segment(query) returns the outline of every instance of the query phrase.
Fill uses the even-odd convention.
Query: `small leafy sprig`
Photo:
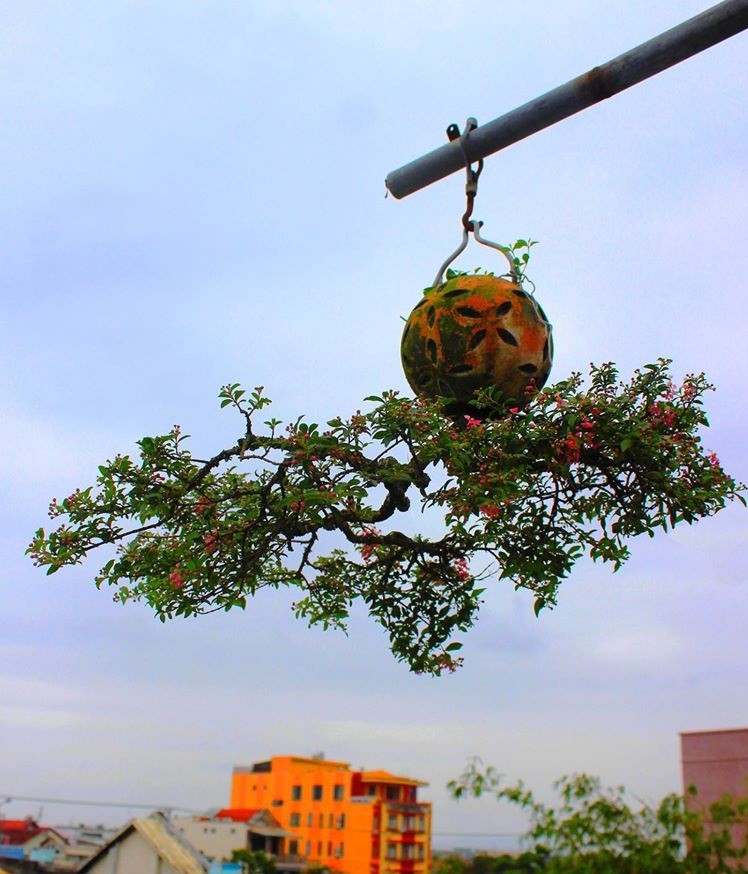
[[[37,530],[28,552],[49,574],[83,561],[93,550],[115,547],[96,577],[96,586],[113,585],[117,601],[145,600],[161,619],[243,607],[261,587],[297,587],[296,615],[327,627],[344,628],[353,601],[360,599],[388,634],[393,654],[415,671],[437,674],[457,668],[461,643],[454,637],[473,625],[488,581],[503,578],[533,593],[536,613],[556,604],[559,586],[584,554],[618,568],[629,556],[628,539],[715,514],[734,498],[745,504],[741,485],[726,474],[716,456],[702,448],[701,431],[708,423],[701,403],[710,386],[704,375],[689,376],[678,386],[671,379],[668,360],[659,360],[621,382],[612,363],[592,367],[587,387],[580,373],[538,392],[530,385],[527,406],[508,410],[487,390],[479,399],[488,417],[455,420],[443,414],[443,403],[402,397],[392,390],[366,399],[370,408],[322,425],[300,418],[284,426],[278,419],[260,420],[269,401],[261,385],[246,393],[236,382],[220,390],[220,405],[238,412],[244,427],[236,442],[208,459],[193,458],[180,428],[138,441],[138,456],[120,455],[100,466],[96,483],[50,505],[56,528]],[[415,501],[432,515],[423,534],[406,533],[393,523]]]

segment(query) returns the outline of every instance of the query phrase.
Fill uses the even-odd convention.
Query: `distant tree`
[[[460,665],[458,634],[473,626],[487,579],[504,579],[532,593],[536,612],[556,604],[559,586],[584,554],[618,568],[629,556],[627,540],[714,514],[735,498],[745,503],[740,486],[701,445],[701,429],[708,424],[701,400],[710,386],[703,375],[689,376],[678,386],[671,380],[668,361],[660,360],[621,383],[612,364],[592,367],[587,388],[579,373],[539,392],[529,387],[523,408],[507,406],[490,391],[477,394],[483,417],[447,415],[444,401],[413,400],[391,391],[370,399],[371,409],[321,425],[299,418],[284,427],[276,418],[257,423],[269,401],[260,386],[247,394],[234,383],[221,390],[221,405],[232,408],[244,422],[238,441],[205,460],[192,457],[181,429],[139,441],[139,459],[120,455],[100,466],[96,483],[50,505],[57,528],[37,531],[28,552],[49,574],[76,564],[101,547],[117,546],[96,577],[96,586],[113,585],[118,602],[145,600],[161,620],[244,606],[263,586],[298,588],[295,615],[327,627],[344,628],[353,602],[360,599],[389,635],[392,652],[415,671],[438,674]],[[429,512],[428,536],[391,526],[393,517],[410,509],[413,496]]]
[[[467,874],[469,862],[457,853],[433,855],[432,874]]]
[[[476,854],[472,860],[468,874],[532,874],[546,870],[547,857],[544,853],[531,851],[514,855],[506,853],[498,854]]]
[[[237,849],[232,851],[231,862],[240,863],[243,867],[244,874],[277,874],[277,867],[272,857],[266,853],[261,851],[252,851],[245,849]]]
[[[449,788],[455,798],[488,794],[521,808],[530,815],[531,824],[524,841],[531,846],[525,860],[538,862],[542,867],[525,870],[543,870],[553,874],[710,874],[748,871],[748,798],[734,799],[728,796],[711,805],[698,807],[679,795],[669,794],[655,807],[642,803],[632,806],[624,787],[604,788],[599,779],[582,774],[562,778],[554,785],[560,796],[556,807],[538,802],[524,784],[504,785],[500,775],[492,768],[483,769],[473,761],[459,779],[450,783]],[[690,789],[691,802],[695,799],[695,790]]]
[[[345,874],[337,869],[332,869],[329,867],[317,862],[312,862],[304,868],[304,874]]]
[[[547,856],[541,852],[530,851],[517,854],[503,853],[492,854],[484,853],[477,853],[472,858],[467,858],[455,853],[446,854],[435,856],[432,868],[432,874],[535,874],[546,870]]]

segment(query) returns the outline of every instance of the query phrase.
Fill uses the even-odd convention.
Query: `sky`
[[[680,787],[679,731],[748,726],[746,510],[735,506],[690,528],[631,543],[632,560],[618,574],[583,561],[562,587],[557,609],[534,618],[530,596],[494,582],[475,628],[464,637],[465,667],[442,679],[413,675],[390,655],[384,633],[358,608],[347,635],[308,628],[291,614],[292,593],[263,592],[242,612],[159,623],[143,605],[119,606],[93,586],[96,562],[47,577],[23,554],[50,501],[94,480],[97,464],[180,422],[199,453],[233,444],[241,425],[218,407],[217,390],[227,382],[266,386],[276,418],[348,416],[382,388],[408,389],[398,361],[402,322],[460,238],[465,176],[459,173],[401,201],[385,196],[385,174],[446,141],[446,126],[472,116],[484,123],[704,10],[703,0],[543,0],[537,4],[451,0],[272,0],[53,0],[0,2],[0,296],[0,596],[0,800],[19,796],[177,806],[199,810],[228,804],[232,767],[280,754],[315,754],[427,780],[422,797],[433,802],[435,846],[497,846],[524,827],[524,818],[488,799],[454,802],[444,788],[473,755],[549,798],[550,784],[563,774],[584,770],[651,802]],[[487,159],[474,212],[490,240],[537,239],[529,272],[555,332],[554,380],[602,361],[616,361],[623,375],[661,356],[672,358],[674,375],[705,371],[718,388],[707,400],[711,426],[704,440],[734,477],[748,482],[745,286],[748,271],[747,38],[744,33]],[[0,816],[40,815],[49,825],[78,821],[120,823],[136,810],[13,800],[0,805]],[[495,268],[495,254],[472,243],[457,266]]]

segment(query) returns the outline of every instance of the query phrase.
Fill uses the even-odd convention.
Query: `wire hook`
[[[520,279],[513,261],[506,247],[482,237],[479,232],[484,222],[471,219],[477,193],[478,181],[483,169],[484,162],[481,158],[477,163],[477,168],[473,169],[465,147],[468,136],[478,126],[477,119],[470,117],[466,120],[464,133],[460,134],[458,125],[453,123],[447,129],[447,135],[450,141],[459,140],[459,145],[465,161],[466,173],[466,210],[462,217],[463,234],[461,243],[457,248],[444,262],[439,269],[431,287],[435,287],[441,284],[443,275],[448,266],[464,251],[467,246],[470,232],[477,242],[502,253],[506,258],[509,264],[509,274],[514,282],[518,284]]]

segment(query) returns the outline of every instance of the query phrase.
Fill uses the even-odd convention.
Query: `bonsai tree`
[[[612,364],[592,365],[587,383],[578,373],[539,391],[530,382],[522,406],[506,407],[494,391],[479,391],[475,400],[484,415],[447,415],[448,399],[415,399],[390,391],[366,399],[366,409],[320,424],[301,417],[285,425],[265,413],[270,401],[261,386],[247,392],[235,383],[220,389],[220,405],[239,417],[237,440],[208,458],[195,458],[180,427],[138,441],[135,455],[119,455],[101,465],[95,482],[50,505],[53,528],[37,530],[28,552],[50,574],[101,551],[103,563],[94,581],[112,587],[118,602],[145,601],[161,620],[241,607],[262,587],[292,587],[298,591],[294,613],[309,622],[343,629],[352,603],[359,599],[388,633],[393,654],[415,671],[438,674],[460,665],[458,635],[473,624],[486,586],[502,581],[533,593],[535,613],[556,605],[560,585],[584,554],[618,569],[629,555],[629,539],[711,516],[735,498],[745,504],[742,489],[701,441],[707,423],[702,398],[711,387],[703,374],[687,376],[679,385],[671,378],[669,361],[662,359],[639,370],[623,382]],[[420,532],[408,512],[414,503],[425,514]]]

